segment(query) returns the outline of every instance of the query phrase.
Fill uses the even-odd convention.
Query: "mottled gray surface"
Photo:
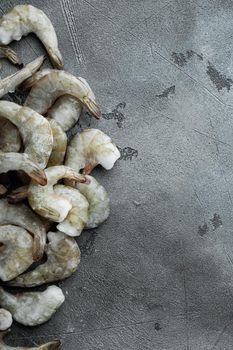
[[[33,344],[59,337],[63,342],[64,350],[231,350],[233,345],[233,161],[233,4],[231,0],[52,0],[33,0],[32,3],[42,8],[53,21],[64,57],[66,69],[87,79],[95,92],[104,114],[100,122],[91,120],[91,126],[96,126],[111,135],[121,149],[122,158],[111,172],[101,170],[95,171],[97,176],[111,194],[112,212],[108,221],[93,232],[85,232],[79,240],[82,252],[81,264],[77,273],[68,280],[60,284],[66,295],[66,302],[49,323],[32,330],[18,325],[13,327],[12,344]],[[32,35],[25,40],[11,46],[20,52],[26,64],[44,50]],[[24,1],[1,1],[0,8],[4,11],[13,5]],[[81,122],[82,127],[89,125],[91,119],[84,117]],[[10,67],[4,65],[2,74],[6,75]]]

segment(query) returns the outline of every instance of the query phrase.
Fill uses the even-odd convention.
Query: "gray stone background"
[[[112,171],[97,170],[95,174],[108,191],[111,197],[112,211],[109,220],[93,232],[85,232],[78,241],[83,254],[80,267],[75,275],[60,284],[66,296],[66,302],[49,323],[33,329],[15,325],[8,343],[34,345],[55,338],[61,338],[64,350],[218,350],[233,348],[233,154],[232,150],[233,128],[233,2],[229,0],[96,0],[34,0],[30,2],[45,11],[54,24],[65,61],[65,68],[72,73],[86,78],[92,87],[102,108],[103,116],[99,123],[84,115],[78,126],[97,126],[110,135],[121,149],[122,157]],[[44,51],[40,43],[32,35],[11,46],[22,56],[25,64]],[[24,1],[0,1],[0,9],[3,13],[13,5],[24,3]],[[13,68],[4,63],[1,75],[6,76]]]

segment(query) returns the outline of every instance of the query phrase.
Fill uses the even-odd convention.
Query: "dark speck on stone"
[[[130,147],[126,147],[122,148],[118,147],[119,150],[121,155],[121,159],[126,160],[132,160],[133,157],[137,157],[138,155],[138,151]]]
[[[216,87],[218,91],[223,90],[221,89],[226,88],[229,93],[232,83],[233,85],[233,80],[229,78],[217,71],[217,69],[209,62],[208,61],[207,71],[206,71],[210,78],[212,82]]]
[[[154,326],[155,330],[158,331],[162,329],[163,328],[161,328],[159,323],[155,323]]]
[[[223,225],[223,223],[221,219],[220,215],[215,213],[213,217],[210,221],[211,221],[214,228],[215,231],[218,227],[219,227]]]
[[[103,112],[102,117],[107,120],[111,120],[112,119],[117,121],[117,125],[120,129],[122,126],[122,124],[125,119],[125,115],[123,113],[124,108],[125,110],[126,104],[125,102],[121,102],[111,111],[113,112],[108,113],[104,113]]]
[[[199,224],[198,231],[198,232],[200,236],[204,236],[209,230],[208,226],[205,222],[202,226],[200,225]]]
[[[179,65],[181,67],[185,66],[191,58],[195,56],[196,57],[200,60],[203,61],[203,55],[201,54],[199,54],[192,50],[187,50],[185,54],[183,53],[181,53],[173,52],[171,56],[175,64]]]
[[[156,97],[161,98],[167,98],[170,94],[174,95],[175,93],[175,85],[171,86],[164,90],[161,94],[155,95]]]
[[[182,67],[187,64],[187,60],[185,55],[183,53],[179,53],[173,52],[172,54],[172,58],[175,64],[176,64]]]

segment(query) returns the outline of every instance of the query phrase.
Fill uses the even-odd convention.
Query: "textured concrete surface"
[[[108,221],[93,232],[86,232],[78,239],[82,252],[81,266],[76,274],[60,284],[66,296],[66,302],[49,323],[33,329],[15,325],[9,341],[13,344],[34,344],[57,337],[62,339],[64,350],[231,350],[233,345],[233,159],[233,58],[233,3],[229,0],[58,0],[34,0],[30,2],[44,10],[54,23],[65,60],[66,69],[87,79],[95,92],[104,114],[99,124],[84,115],[80,123],[83,128],[88,125],[96,126],[111,135],[121,150],[122,158],[110,173],[99,169],[95,173],[111,195],[112,211]],[[12,45],[22,56],[27,63],[44,49],[32,35],[20,42]],[[13,5],[24,1],[0,1],[0,11],[5,11]],[[5,64],[2,71],[2,76],[6,75],[11,68]]]

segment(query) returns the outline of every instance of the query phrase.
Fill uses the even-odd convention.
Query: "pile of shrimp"
[[[52,23],[43,11],[31,5],[18,5],[0,18],[0,53],[12,63],[17,65],[21,69],[0,81],[0,98],[17,89],[28,93],[24,106],[5,100],[0,100],[0,281],[4,281],[4,287],[0,287],[0,348],[15,349],[5,344],[3,338],[14,320],[26,326],[36,326],[48,321],[65,300],[63,291],[54,284],[71,276],[77,269],[80,263],[81,255],[76,239],[84,230],[96,228],[108,218],[110,213],[110,200],[106,190],[93,175],[94,168],[99,165],[108,170],[112,169],[115,163],[120,157],[120,152],[109,136],[99,129],[94,128],[84,129],[68,138],[69,132],[77,123],[83,111],[98,119],[102,115],[91,87],[85,79],[73,75],[63,70],[64,66],[63,59],[58,47],[58,40]],[[46,57],[42,56],[22,67],[21,59],[8,45],[14,40],[18,40],[32,32],[39,38],[46,50],[53,68],[40,69]],[[27,290],[17,294],[7,291],[8,286],[30,288],[48,284],[52,284],[43,291]],[[58,349],[61,341],[55,340],[32,349]]]

